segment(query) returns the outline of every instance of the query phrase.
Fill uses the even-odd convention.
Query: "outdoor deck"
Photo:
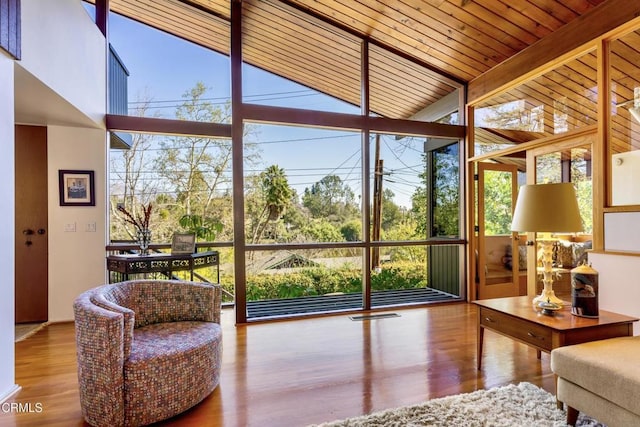
[[[314,296],[286,299],[247,301],[247,319],[265,318],[301,314],[348,310],[356,310],[362,307],[362,293],[353,293],[349,294]],[[381,291],[372,293],[372,307],[379,307],[412,304],[419,304],[436,302],[459,301],[460,297],[444,292],[428,288],[419,289]]]

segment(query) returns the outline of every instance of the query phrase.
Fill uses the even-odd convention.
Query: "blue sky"
[[[139,101],[145,93],[152,98],[154,110],[171,119],[175,106],[181,103],[183,93],[200,81],[212,90],[206,94],[212,103],[225,103],[230,96],[230,63],[227,57],[116,15],[110,19],[110,41],[130,72],[129,80],[129,103]],[[356,195],[360,194],[360,133],[297,127],[260,125],[255,139],[261,149],[262,162],[257,170],[275,163],[286,170],[290,184],[300,193],[329,173],[337,174],[352,187]],[[245,102],[358,114],[359,109],[305,87],[247,65],[243,69],[243,88]],[[385,186],[396,193],[396,203],[410,208],[410,196],[417,184],[423,140],[396,141],[393,136],[383,136],[382,154],[388,174]]]

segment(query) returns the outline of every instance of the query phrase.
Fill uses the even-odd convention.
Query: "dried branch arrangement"
[[[124,221],[128,223],[133,225],[138,231],[149,229],[149,224],[152,208],[152,204],[150,203],[146,206],[143,204],[141,205],[142,209],[142,214],[137,214],[134,210],[133,213],[129,211],[122,205],[118,205],[117,210],[124,215]]]

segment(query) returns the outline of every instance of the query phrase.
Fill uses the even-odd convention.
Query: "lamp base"
[[[544,302],[549,302],[560,305],[561,307],[564,306],[564,302],[559,298],[557,297],[552,289],[543,289],[542,293],[534,298],[532,301],[534,308],[539,309],[539,303]]]

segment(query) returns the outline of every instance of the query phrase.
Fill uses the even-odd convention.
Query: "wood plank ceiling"
[[[375,114],[395,118],[409,118],[453,91],[463,82],[469,81],[601,4],[606,0],[356,0],[243,0],[244,61],[355,105],[360,105],[360,47],[362,38],[371,41],[370,60],[371,109]],[[224,54],[229,52],[230,0],[109,0],[111,10]],[[595,57],[592,53],[500,98],[500,103],[524,98],[530,106],[545,104],[552,111],[558,93],[567,93],[566,109],[570,116],[569,122],[578,126],[592,123],[595,118],[594,90],[596,81]],[[553,131],[545,124],[544,134]]]

